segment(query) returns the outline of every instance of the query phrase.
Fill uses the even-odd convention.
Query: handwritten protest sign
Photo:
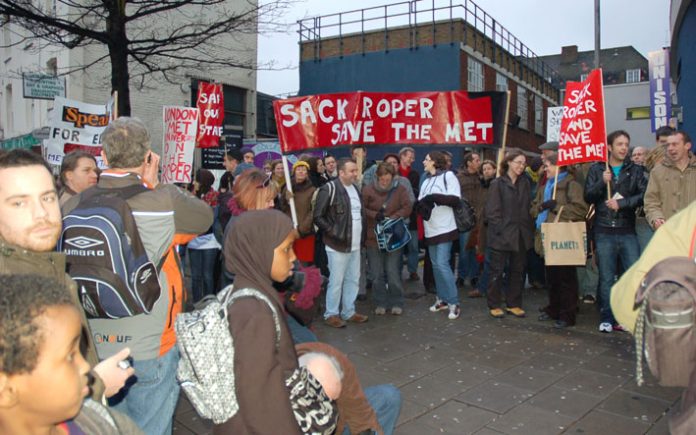
[[[191,183],[193,155],[198,128],[199,112],[197,108],[169,106],[163,107],[164,131],[163,155],[161,161],[162,169],[161,178],[163,183]]]
[[[563,112],[563,105],[558,107],[548,107],[547,112],[547,141],[558,141],[560,132],[561,123]]]
[[[558,165],[561,166],[584,162],[603,161],[607,160],[605,113],[601,69],[596,69],[589,73],[588,78],[582,82],[567,82],[559,139]]]
[[[223,133],[224,109],[223,94],[222,85],[204,82],[199,82],[197,102],[197,108],[199,109],[200,119],[196,143],[199,148],[218,147],[220,137]]]
[[[54,107],[49,118],[49,135],[45,142],[45,158],[51,165],[60,165],[65,154],[73,150],[80,149],[94,155],[100,168],[106,168],[100,155],[101,149],[101,134],[110,121],[110,113],[107,106],[86,103],[57,96],[54,101]]]
[[[497,145],[500,140],[494,129],[494,98],[490,95],[473,96],[464,91],[447,92],[385,93],[358,92],[307,96],[275,101],[274,108],[280,142],[284,153],[300,150],[358,144],[468,144]]]

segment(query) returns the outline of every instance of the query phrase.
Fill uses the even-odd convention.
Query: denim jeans
[[[479,267],[476,258],[476,249],[472,248],[468,249],[466,247],[471,233],[470,231],[465,233],[459,232],[459,249],[458,272],[458,278],[463,279],[469,278],[470,280],[478,277]]]
[[[132,365],[135,371],[135,381],[125,388],[117,395],[109,399],[110,405],[118,411],[129,416],[146,435],[170,435],[172,431],[172,425],[175,408],[178,400],[180,388],[176,378],[176,372],[179,359],[179,350],[175,347],[159,358],[148,360],[134,360]]]
[[[287,324],[294,343],[297,345],[298,344],[309,342],[316,342],[319,340],[314,333],[310,329],[305,326],[301,325],[292,315],[287,314],[286,317]]]
[[[636,232],[641,254],[643,252],[654,234],[654,230],[650,226],[647,221],[644,217],[640,217],[636,219]]]
[[[484,295],[486,295],[488,287],[490,271],[490,247],[485,249],[484,257],[483,268],[478,280],[476,288]]]
[[[620,259],[622,267],[624,271],[628,270],[639,257],[640,248],[635,234],[618,234],[596,233],[595,238],[597,260],[599,272],[600,322],[616,323],[610,304],[611,287],[613,286],[617,272],[617,261]]]
[[[441,300],[451,305],[459,305],[458,292],[456,286],[454,274],[450,265],[450,258],[452,241],[445,242],[428,246],[433,272],[437,296]]]
[[[330,274],[326,297],[326,309],[324,315],[325,319],[339,314],[339,308],[341,308],[340,314],[343,319],[347,319],[351,317],[355,314],[355,301],[358,295],[361,269],[360,265],[361,261],[361,250],[356,250],[349,253],[338,252],[326,249]]]
[[[364,392],[367,400],[375,412],[379,423],[383,430],[385,435],[392,435],[394,431],[400,413],[402,401],[401,394],[399,389],[390,384],[383,384],[364,388]],[[350,435],[349,427],[346,426],[343,435]]]
[[[193,295],[193,302],[197,302],[205,296],[215,294],[215,267],[218,257],[219,249],[188,249],[191,273],[191,283]]]
[[[418,269],[419,255],[419,249],[418,230],[410,230],[411,239],[405,249],[407,260],[407,269],[410,274],[417,273]]]
[[[382,252],[376,247],[367,247],[367,254],[368,262],[371,275],[373,300],[376,307],[389,308],[397,307],[403,308],[404,303],[400,266],[403,249],[399,249],[390,253]],[[385,273],[387,282],[385,284]]]

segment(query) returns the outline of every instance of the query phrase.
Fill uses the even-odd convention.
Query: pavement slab
[[[403,403],[396,430],[396,435],[467,434],[490,435],[510,434],[521,435],[566,434],[601,435],[668,434],[668,416],[678,407],[681,389],[660,387],[645,369],[647,383],[639,388],[635,381],[635,358],[632,337],[625,333],[602,334],[597,331],[598,315],[595,305],[581,304],[576,326],[559,331],[552,328],[550,322],[538,322],[536,307],[546,304],[546,292],[525,290],[524,296],[528,317],[521,319],[508,317],[499,320],[489,317],[484,299],[469,299],[461,294],[462,316],[453,322],[442,313],[429,313],[428,308],[434,298],[430,295],[416,300],[406,300],[403,316],[373,316],[364,324],[350,324],[341,330],[328,327],[318,320],[313,328],[319,339],[342,350],[353,362],[364,386],[391,382],[401,389]],[[175,416],[174,431],[175,435],[208,434],[213,430],[210,422],[200,418],[182,394]],[[371,313],[373,308],[369,302],[361,302],[356,305],[359,313]],[[406,292],[423,289],[420,283],[406,282]]]

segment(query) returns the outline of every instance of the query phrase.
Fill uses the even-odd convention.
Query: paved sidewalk
[[[429,295],[415,301],[407,300],[403,316],[371,316],[368,323],[336,330],[317,323],[316,332],[320,339],[346,352],[357,367],[363,386],[391,382],[402,390],[403,405],[396,433],[400,435],[451,434],[589,434],[605,435],[668,434],[666,414],[678,403],[680,389],[660,387],[649,381],[642,387],[636,386],[633,343],[628,333],[602,334],[596,331],[598,316],[595,306],[582,304],[577,326],[561,331],[554,330],[549,322],[537,322],[537,307],[545,303],[545,292],[525,290],[525,306],[529,316],[524,319],[509,317],[499,320],[488,317],[484,299],[462,299],[462,315],[457,321],[449,321],[444,313],[430,313],[427,309],[433,298]],[[200,419],[187,401],[182,399],[176,414],[174,434],[211,434],[210,424]],[[419,283],[405,283],[407,292],[423,287]],[[358,304],[358,311],[368,313],[370,304]]]

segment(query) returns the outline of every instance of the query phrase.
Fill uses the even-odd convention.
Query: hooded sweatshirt
[[[280,337],[276,347],[277,336],[272,312],[265,303],[254,298],[243,298],[234,303],[228,311],[228,321],[235,348],[234,360],[237,398],[239,405],[239,412],[227,422],[214,426],[214,433],[239,435],[250,434],[299,434],[300,430],[293,414],[285,381],[297,367],[297,357],[284,315],[280,315]],[[271,300],[279,314],[284,312],[280,298],[272,285],[271,273],[274,251],[293,230],[292,222],[287,216],[277,210],[246,211],[236,219],[228,235],[230,248],[225,254],[230,256],[232,271],[235,275],[235,289],[253,288],[263,293]]]

